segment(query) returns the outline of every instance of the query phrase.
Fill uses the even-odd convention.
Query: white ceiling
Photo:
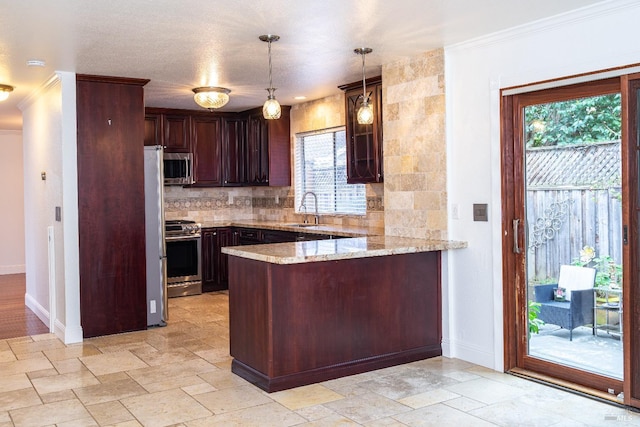
[[[145,89],[146,106],[197,109],[192,97],[192,87],[209,85],[231,88],[231,101],[221,111],[238,111],[261,105],[266,98],[268,83],[267,44],[257,40],[260,34],[278,34],[282,39],[272,44],[273,78],[277,99],[283,104],[296,104],[295,96],[304,95],[310,100],[338,93],[337,85],[361,79],[361,58],[352,51],[357,47],[371,47],[374,52],[366,57],[366,75],[379,75],[381,65],[420,53],[603,1],[600,0],[307,0],[0,0],[0,83],[16,86],[8,101],[0,103],[0,129],[21,129],[21,115],[18,104],[46,82],[56,71],[150,79]],[[26,67],[30,59],[45,60],[45,68]]]

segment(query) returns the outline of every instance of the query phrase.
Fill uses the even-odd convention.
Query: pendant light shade
[[[269,92],[269,95],[263,106],[263,117],[266,119],[279,119],[281,116],[281,107],[279,103],[275,98],[272,92]]]
[[[362,69],[363,91],[363,100],[362,104],[357,113],[357,120],[359,124],[373,124],[374,115],[373,108],[370,104],[370,100],[367,94],[366,88],[365,67],[365,55],[366,55],[372,52],[372,48],[357,48],[353,51],[362,56]]]
[[[222,107],[228,103],[230,90],[225,88],[217,87],[199,87],[193,89],[195,102],[200,106],[211,111]]]
[[[263,106],[263,117],[266,119],[279,119],[281,116],[281,107],[274,94],[276,88],[273,88],[272,79],[272,71],[271,48],[271,43],[279,40],[279,35],[262,35],[258,38],[264,42],[268,43],[269,74],[269,88],[265,89],[268,91],[268,97]]]
[[[359,124],[372,124],[373,122],[374,115],[372,106],[369,104],[368,99],[365,99],[360,107],[357,112],[357,120]]]
[[[10,85],[0,84],[0,101],[3,101],[7,99],[14,88]]]

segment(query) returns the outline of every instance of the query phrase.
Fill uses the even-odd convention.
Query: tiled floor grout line
[[[623,417],[624,422],[615,425],[640,425],[640,415],[630,415],[624,410],[456,359],[436,358],[324,382],[281,392],[269,394],[230,373],[230,357],[228,353],[228,323],[227,294],[215,293],[200,296],[173,299],[169,302],[173,315],[167,327],[85,340],[82,344],[65,346],[56,336],[48,334],[19,339],[0,340],[0,356],[6,347],[10,350],[14,361],[0,361],[0,427],[106,425],[121,427],[148,426],[177,426],[196,427],[222,425],[296,426],[309,425],[358,425],[372,427],[391,425],[466,425],[470,426],[521,425],[612,425],[608,417]]]

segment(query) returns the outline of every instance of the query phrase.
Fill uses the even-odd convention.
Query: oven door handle
[[[174,241],[189,240],[193,240],[198,239],[202,236],[199,234],[191,234],[193,235],[177,236],[168,236],[164,239],[167,241]]]

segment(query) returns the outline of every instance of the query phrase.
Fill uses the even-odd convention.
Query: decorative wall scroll
[[[570,206],[573,201],[572,199],[566,199],[566,200],[552,203],[549,207],[544,210],[544,216],[537,218],[533,226],[533,230],[529,237],[529,249],[532,251],[538,248],[550,240],[554,238],[568,215]]]

